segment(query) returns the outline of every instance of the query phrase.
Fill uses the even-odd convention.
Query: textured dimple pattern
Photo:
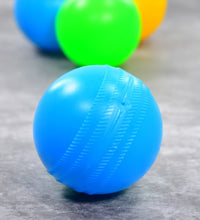
[[[55,176],[57,180],[64,183],[78,191],[85,192],[89,192],[92,186],[96,185],[100,189],[105,188],[107,184],[112,184],[112,179],[119,169],[129,150],[134,144],[135,138],[141,126],[147,112],[150,99],[149,91],[140,80],[126,73],[122,70],[118,68],[118,72],[117,77],[113,78],[113,74],[109,73],[112,71],[116,72],[116,68],[106,67],[106,71],[104,79],[93,103],[93,105],[73,140],[70,146],[68,146],[66,152],[49,173]],[[95,191],[91,193],[99,193]],[[104,174],[106,169],[106,176]]]
[[[136,91],[134,93],[135,97],[130,98],[136,105],[129,109],[128,109],[127,113],[124,118],[123,122],[120,124],[116,134],[113,141],[113,145],[117,144],[121,146],[123,146],[113,155],[112,159],[109,160],[107,165],[107,169],[109,169],[108,175],[103,180],[100,184],[102,189],[109,185],[114,187],[117,183],[111,179],[116,175],[118,170],[128,154],[129,154],[129,150],[133,147],[134,147],[134,142],[137,135],[141,128],[146,115],[148,112],[152,97],[147,89],[140,83],[140,85],[137,85],[135,88]],[[118,138],[119,135],[122,138]]]
[[[103,186],[108,183],[111,178],[117,170],[121,163],[124,159],[127,153],[129,148],[133,145],[135,135],[137,134],[139,127],[138,125],[142,123],[143,117],[138,117],[137,115],[138,111],[143,112],[141,109],[141,98],[144,98],[143,93],[144,91],[142,82],[137,79],[131,78],[126,95],[124,99],[125,111],[123,115],[121,115],[119,122],[113,131],[112,140],[106,152],[98,166],[90,176],[88,183],[88,187],[91,183],[94,184],[99,184],[99,183]],[[103,181],[99,182],[102,175],[105,169],[110,169],[109,175],[104,178]],[[126,145],[121,145],[125,138]],[[133,130],[130,135],[130,129]],[[146,107],[146,103],[142,103],[145,105]]]
[[[111,140],[107,149],[105,153],[97,167],[93,169],[93,171],[88,178],[87,185],[85,185],[85,190],[88,191],[92,188],[91,185],[96,185],[99,191],[103,191],[107,186],[111,186],[115,187],[116,182],[111,180],[115,175],[120,167],[120,166],[128,154],[131,147],[134,147],[134,141],[136,136],[139,131],[143,121],[148,111],[149,106],[151,102],[152,97],[148,89],[139,79],[135,78],[131,78],[129,82],[128,88],[126,93],[124,97],[124,101],[125,111],[121,116],[114,130],[112,129]],[[96,193],[95,191],[91,193]]]

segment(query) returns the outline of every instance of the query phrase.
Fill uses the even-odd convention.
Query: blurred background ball
[[[15,14],[16,20],[19,26],[23,32],[26,36],[28,38],[36,45],[41,49],[45,50],[56,51],[54,50],[59,50],[59,46],[56,38],[55,29],[55,18],[60,7],[64,0],[16,0],[15,5]]]
[[[64,75],[54,82],[48,89],[42,98],[36,110],[34,122],[34,138],[38,153],[49,173],[53,175],[58,181],[77,191],[92,194],[103,194],[116,192],[125,189],[137,181],[149,170],[156,158],[160,148],[162,136],[162,121],[160,112],[158,106],[149,89],[137,78],[119,68],[107,66],[89,66],[76,69]]]
[[[136,4],[129,0],[97,0],[99,1],[91,0],[67,0],[62,6],[58,14],[56,26],[58,40],[60,45],[67,57],[80,66],[96,64],[108,64],[114,66],[120,65],[128,59],[136,48],[139,42],[141,34],[141,18]]]
[[[150,36],[158,27],[161,23],[165,15],[167,7],[167,0],[134,0],[132,1],[136,2],[139,8],[141,14],[142,20],[142,35],[141,40],[143,40]]]

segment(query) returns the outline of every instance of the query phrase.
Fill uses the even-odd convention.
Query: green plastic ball
[[[100,64],[108,64],[112,66],[118,66],[127,60],[132,54],[137,47],[139,43],[141,35],[141,19],[139,11],[136,4],[130,0],[67,0],[62,6],[59,11],[56,20],[56,32],[59,44],[66,56],[75,63],[80,66]]]

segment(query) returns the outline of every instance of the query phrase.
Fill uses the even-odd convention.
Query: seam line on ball
[[[111,140],[110,136],[112,136],[114,131],[122,117],[124,111],[125,112],[126,111],[124,105],[125,105],[126,97],[130,83],[133,81],[131,76],[128,78],[128,82],[124,87],[123,82],[126,77],[127,79],[127,75],[124,75],[124,71],[122,69],[118,68],[117,68],[119,72],[119,77],[116,81],[115,85],[116,85],[112,95],[111,95],[109,100],[107,104],[107,110],[105,114],[109,112],[109,108],[110,110],[113,108],[114,110],[110,112],[113,113],[112,114],[108,121],[107,127],[107,131],[105,131],[104,135],[104,139],[103,139],[101,144],[107,145],[100,159],[96,161],[93,165],[93,169],[92,170],[94,170],[94,168],[98,167],[98,172],[101,172],[108,161],[108,159],[106,162],[106,158],[102,163],[100,167],[99,164],[102,160],[102,156],[103,158],[109,150],[110,152],[110,140]],[[86,176],[89,181],[87,181],[87,185],[81,184],[83,185],[79,185],[79,190],[88,188],[89,186],[90,181],[93,181],[89,178],[96,177],[98,175],[92,174],[91,170],[90,170],[89,174]],[[117,98],[117,101],[118,105],[114,107],[112,105],[113,101],[116,100]],[[105,139],[107,140],[105,144]]]
[[[134,116],[133,119],[135,120],[134,124],[133,123],[134,122],[129,123],[129,127],[126,128],[130,128],[131,124],[132,124],[133,124],[133,126],[131,132],[131,136],[130,134],[128,138],[126,137],[124,137],[124,146],[119,154],[114,167],[110,171],[108,176],[105,180],[104,178],[104,183],[102,183],[102,187],[106,186],[104,185],[109,185],[111,184],[111,180],[115,174],[116,174],[118,169],[119,169],[128,153],[133,145],[137,135],[142,125],[142,123],[146,116],[148,111],[149,105],[151,101],[151,96],[147,88],[145,86],[142,93],[139,88],[137,91],[138,101],[139,103],[139,95],[144,96],[143,102],[142,103],[142,107],[137,111],[138,115],[136,118],[136,121]],[[145,91],[145,96],[144,94]]]
[[[76,145],[80,142],[85,134],[84,134],[89,128],[90,127],[88,123],[92,122],[91,121],[90,116],[91,118],[91,112],[93,112],[93,108],[97,105],[98,108],[99,96],[103,96],[101,95],[107,76],[108,72],[107,70],[100,86],[91,108],[83,122],[80,128],[74,137],[73,141],[71,143],[63,155],[58,161],[54,167],[50,170],[47,171],[50,173],[50,174],[55,176],[59,170],[66,161],[67,160],[71,157],[71,155],[75,149]],[[60,176],[59,178],[60,175],[58,175],[57,177],[59,180]],[[106,65],[106,69],[108,68]]]
[[[106,138],[102,139],[102,135],[104,138],[105,136],[109,137],[110,135],[110,130],[112,130],[116,124],[120,116],[121,111],[122,110],[117,108],[117,109],[113,107],[113,100],[117,98],[121,106],[121,101],[122,101],[125,95],[121,97],[120,91],[118,91],[121,84],[121,80],[124,78],[123,71],[119,68],[120,73],[119,75],[120,81],[117,77],[115,85],[115,91],[109,96],[109,100],[106,105],[104,114],[102,114],[102,117],[97,120],[94,131],[90,136],[85,144],[83,149],[81,150],[77,156],[76,160],[71,164],[70,165],[70,169],[65,172],[65,173],[59,181],[62,182],[66,179],[64,178],[71,176],[81,164],[82,160],[84,162],[84,158],[89,155],[87,154],[92,154],[93,148],[94,146],[98,146],[106,143],[101,143],[102,141],[104,142]],[[104,103],[106,96],[107,98],[106,93],[107,85],[110,85],[111,81],[113,84],[112,74],[106,73],[106,77],[102,85],[102,89],[100,90],[99,91],[96,100],[96,108],[94,104],[93,107],[93,112],[92,110],[90,111],[91,115],[90,119],[92,122],[95,118],[95,111],[98,111],[99,104],[100,104]],[[106,66],[106,71],[113,71],[113,68]],[[81,185],[79,184],[76,189],[77,190],[81,191]],[[85,172],[81,175],[85,177],[87,173]],[[90,170],[89,166],[86,170]],[[127,87],[126,85],[125,88]],[[125,93],[126,95],[126,90]],[[87,126],[90,127],[92,126]]]

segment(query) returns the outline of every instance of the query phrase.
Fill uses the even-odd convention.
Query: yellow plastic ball
[[[136,2],[139,8],[141,14],[142,20],[142,33],[141,40],[143,40],[150,36],[158,27],[161,23],[164,18],[166,12],[167,6],[167,0],[132,0]]]

